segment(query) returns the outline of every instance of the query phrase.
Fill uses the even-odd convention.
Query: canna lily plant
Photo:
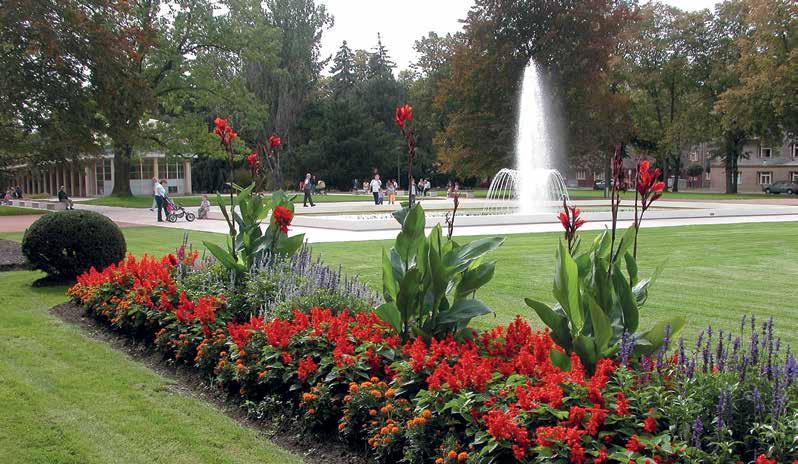
[[[382,267],[384,303],[375,309],[376,314],[395,329],[405,342],[412,336],[441,339],[451,334],[462,338],[469,334],[465,331],[472,318],[493,312],[484,303],[474,298],[476,291],[490,281],[494,275],[495,261],[484,261],[484,256],[499,247],[504,241],[504,237],[493,237],[476,240],[462,246],[444,235],[440,224],[436,225],[426,238],[424,234],[425,226],[424,210],[420,204],[401,210],[394,214],[403,227],[389,252],[383,251]]]
[[[579,217],[580,211],[564,203],[559,218],[565,230],[565,240],[560,241],[557,246],[553,295],[558,304],[550,306],[538,300],[527,298],[526,302],[549,328],[552,339],[566,351],[565,355],[554,349],[551,354],[553,363],[565,369],[570,367],[569,353],[575,353],[586,368],[592,371],[601,359],[614,356],[619,352],[622,341],[632,344],[632,355],[636,357],[653,355],[663,346],[667,338],[680,331],[686,321],[681,317],[674,317],[656,324],[648,330],[639,332],[640,310],[647,300],[648,289],[654,277],[640,280],[633,248],[636,244],[640,223],[639,219],[616,241],[616,220],[612,221],[612,228],[599,235],[587,249],[580,251],[577,231],[585,222]],[[617,211],[618,192],[623,182],[613,182],[613,211]],[[617,149],[613,169],[620,169],[620,151]],[[646,192],[647,206],[660,196]],[[656,189],[656,183],[651,182],[650,187]]]
[[[228,211],[221,199],[221,195],[217,194],[222,213],[229,226],[229,232],[226,249],[210,242],[203,242],[213,256],[228,269],[238,275],[245,273],[258,261],[275,254],[292,255],[301,247],[304,240],[304,233],[289,237],[287,233],[294,214],[294,205],[290,198],[282,191],[273,192],[271,201],[253,193],[255,187],[254,183],[248,187],[244,188],[234,184],[234,188],[237,192],[236,207]],[[270,223],[264,232],[261,228],[261,223],[270,214]]]

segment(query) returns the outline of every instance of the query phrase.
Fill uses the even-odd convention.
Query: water
[[[553,205],[560,204],[563,197],[568,198],[567,188],[561,175],[555,168],[555,132],[548,121],[546,107],[546,95],[542,79],[537,65],[531,60],[524,72],[519,102],[518,126],[516,134],[515,155],[517,169],[501,169],[492,181],[487,198],[491,200],[507,200],[513,198],[518,199],[516,210],[523,215],[550,210]],[[505,208],[503,205],[495,208]]]

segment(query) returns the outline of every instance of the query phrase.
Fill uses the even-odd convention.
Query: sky
[[[320,0],[334,17],[335,25],[325,32],[322,39],[322,56],[333,56],[345,39],[351,49],[363,49],[371,51],[377,43],[377,34],[381,33],[383,43],[400,69],[406,69],[416,58],[413,46],[415,41],[433,30],[440,35],[457,32],[461,29],[460,19],[464,19],[472,3],[470,0]],[[713,7],[716,0],[665,0],[661,2],[690,11]]]

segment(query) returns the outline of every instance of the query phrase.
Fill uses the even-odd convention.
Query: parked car
[[[764,192],[767,194],[776,194],[785,193],[790,195],[798,193],[798,182],[786,181],[778,181],[763,187]]]
[[[593,190],[605,190],[607,186],[607,182],[604,180],[598,180],[594,182]]]

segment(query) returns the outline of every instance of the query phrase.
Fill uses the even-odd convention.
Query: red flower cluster
[[[494,438],[498,440],[505,440],[513,443],[512,448],[514,457],[519,460],[523,459],[526,454],[531,442],[528,436],[528,430],[518,425],[516,418],[518,414],[515,409],[511,408],[507,411],[503,411],[494,409],[490,411],[482,418],[486,424],[488,433]]]
[[[225,301],[222,296],[216,297],[211,295],[201,296],[196,303],[188,299],[184,290],[180,295],[177,308],[175,311],[175,317],[182,323],[190,324],[198,320],[206,337],[210,333],[209,324],[216,321],[216,310],[219,305]]]
[[[402,106],[398,106],[395,111],[395,122],[400,129],[404,129],[407,123],[412,121],[413,114],[413,110],[411,106],[407,104]]]
[[[248,155],[246,159],[250,169],[255,170],[259,164],[259,161],[258,154],[253,152],[249,155]]]
[[[587,221],[579,217],[581,212],[577,207],[568,206],[565,200],[563,200],[563,210],[558,214],[558,218],[565,231],[565,236],[569,246],[569,250],[571,250],[573,241],[576,235],[576,231]]]
[[[262,317],[252,316],[249,322],[238,324],[230,322],[227,323],[227,330],[233,342],[235,343],[239,350],[243,350],[252,334],[264,330],[264,321]]]
[[[286,208],[282,206],[278,206],[273,209],[272,215],[274,222],[278,227],[281,232],[287,233],[290,225],[293,218],[293,212]]]
[[[229,147],[232,142],[237,136],[237,134],[228,123],[228,121],[217,116],[214,120],[215,129],[214,130],[214,134],[220,138],[220,142],[224,147]]]
[[[282,142],[281,143],[281,138],[276,134],[272,134],[268,139],[269,145],[272,150],[280,146]]]
[[[639,163],[636,184],[637,191],[641,198],[642,207],[644,212],[654,201],[660,198],[665,187],[665,183],[661,181],[657,181],[662,171],[658,168],[651,168],[649,161],[644,160]]]
[[[303,381],[307,379],[307,377],[318,369],[318,365],[314,362],[313,358],[308,356],[300,360],[298,364],[297,375],[300,380]]]

